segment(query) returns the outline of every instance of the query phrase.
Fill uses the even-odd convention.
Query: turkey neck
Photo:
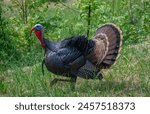
[[[45,44],[43,36],[44,36],[44,30],[36,30],[35,33],[37,37],[41,44],[41,47],[44,48],[45,48]]]
[[[45,45],[45,49],[51,51],[55,52],[56,51],[58,50],[59,46],[60,43],[58,42],[54,42],[49,40],[45,38],[43,38]]]

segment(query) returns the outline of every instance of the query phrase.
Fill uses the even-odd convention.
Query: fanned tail
[[[91,62],[99,68],[102,69],[102,68],[106,69],[104,68],[109,68],[115,63],[119,53],[121,49],[122,43],[122,33],[120,29],[113,24],[106,24],[102,26],[97,29],[95,37],[94,36],[93,40],[95,43],[95,50],[91,53],[90,53],[88,57]]]
[[[96,32],[96,34],[102,33],[107,35],[106,36],[108,37],[109,47],[108,45],[108,50],[104,58],[103,59],[102,63],[100,65],[101,68],[108,68],[112,66],[116,61],[121,49],[122,43],[122,32],[116,25],[112,24],[106,24],[104,25],[99,28],[98,29]]]

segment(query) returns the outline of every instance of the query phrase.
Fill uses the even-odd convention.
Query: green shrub
[[[150,18],[149,14],[150,6],[150,2],[149,2],[145,0],[141,1],[133,0],[121,0],[123,1],[117,0],[109,1],[91,0],[77,0],[76,5],[77,3],[77,8],[79,8],[80,12],[80,14],[83,20],[88,20],[88,9],[90,4],[91,6],[91,15],[90,19],[91,23],[90,26],[91,30],[91,34],[93,34],[98,25],[100,25],[106,23],[114,23],[118,25],[120,27],[123,32],[123,40],[124,44],[138,43],[139,42],[143,41],[149,34],[150,30],[148,29],[150,24]]]

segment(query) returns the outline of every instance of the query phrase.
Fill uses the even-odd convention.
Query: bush
[[[150,2],[146,1],[128,0],[121,0],[123,1],[118,0],[108,1],[90,0],[77,0],[76,5],[77,3],[77,8],[79,8],[80,12],[80,14],[83,20],[89,20],[90,18],[91,23],[90,26],[91,30],[91,34],[94,34],[94,32],[98,25],[100,25],[106,23],[114,23],[116,24],[122,29],[123,33],[123,40],[124,44],[138,43],[139,42],[143,41],[149,34],[150,30],[148,29],[150,24],[149,12],[150,8]],[[91,5],[91,17],[89,18],[88,17],[89,5]]]
[[[0,2],[0,39],[1,37],[0,42],[0,62],[1,66],[0,70],[1,70],[8,67],[7,64],[8,63],[12,60],[18,60],[20,56],[20,54],[16,47],[17,43],[16,45],[15,39],[13,39],[12,35],[11,37],[12,32],[10,27],[9,29],[9,24],[7,19],[5,18],[4,17],[4,9],[2,8],[3,4],[4,3]]]

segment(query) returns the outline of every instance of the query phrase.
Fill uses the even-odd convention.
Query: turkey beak
[[[34,32],[35,28],[33,26],[30,31],[30,37],[32,33],[33,30]]]

